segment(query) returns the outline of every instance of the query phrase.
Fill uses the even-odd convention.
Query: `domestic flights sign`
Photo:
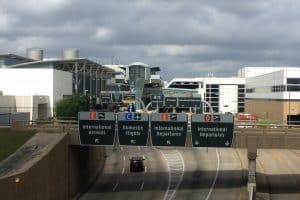
[[[80,144],[83,145],[113,145],[115,134],[115,113],[111,112],[79,112],[78,114],[79,134]]]
[[[149,115],[146,113],[138,113],[129,112],[125,113],[118,113],[118,136],[120,145],[125,145],[142,146],[146,146],[148,137],[149,125]]]
[[[183,113],[152,113],[151,116],[151,131],[152,145],[155,146],[185,146],[186,142],[187,130],[187,125],[188,119],[187,114]]]
[[[192,142],[193,147],[230,147],[232,143],[234,127],[234,118],[232,114],[220,114],[216,115],[206,114],[192,114],[191,124]]]

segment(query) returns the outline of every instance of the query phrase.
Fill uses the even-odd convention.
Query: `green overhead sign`
[[[152,145],[155,146],[185,146],[186,142],[187,130],[187,114],[183,113],[152,113],[151,116],[151,131]]]
[[[118,132],[119,144],[122,145],[142,146],[146,146],[147,144],[148,135],[149,127],[149,115],[145,113],[136,113],[128,112],[126,113],[118,113]]]
[[[233,138],[234,124],[234,119],[233,115],[229,114],[220,114],[216,115],[206,114],[192,114],[191,124],[192,142],[193,147],[231,147]]]
[[[83,145],[113,145],[114,140],[115,136],[115,113],[111,112],[79,112],[78,116],[79,134],[80,144]]]

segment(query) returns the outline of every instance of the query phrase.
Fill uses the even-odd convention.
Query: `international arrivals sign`
[[[113,145],[115,136],[115,113],[111,112],[80,112],[78,115],[79,136],[80,144],[83,145]]]

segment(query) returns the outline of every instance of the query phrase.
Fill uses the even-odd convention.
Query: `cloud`
[[[104,27],[98,27],[96,30],[95,35],[94,33],[94,38],[99,41],[108,40],[112,38],[113,32],[112,30]]]
[[[296,0],[279,1],[275,0],[264,1],[258,0],[248,1],[232,0],[224,1],[214,0],[208,1],[200,0],[176,1],[162,0],[128,0],[120,1],[114,0],[108,1],[86,0],[48,0],[44,1],[30,0],[25,2],[20,0],[0,1],[0,34],[1,52],[21,53],[25,54],[25,49],[34,46],[44,48],[46,56],[59,56],[64,48],[78,48],[82,56],[97,58],[104,63],[118,62],[124,64],[139,61],[155,66],[160,66],[166,76],[205,76],[212,71],[215,75],[224,76],[231,76],[236,74],[236,70],[244,66],[262,66],[299,65],[300,61],[298,54],[300,50],[300,2]]]

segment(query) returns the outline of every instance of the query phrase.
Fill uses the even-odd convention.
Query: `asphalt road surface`
[[[247,199],[247,162],[246,151],[241,149],[187,148],[176,148],[128,147],[123,147],[115,150],[111,149],[107,149],[107,158],[104,170],[95,183],[88,192],[82,195],[81,200],[95,200],[101,199],[116,200],[120,199],[163,200],[197,200],[201,199],[205,200],[214,199]],[[257,199],[300,199],[300,151],[294,150],[259,150],[257,164]],[[133,173],[129,171],[129,158],[135,155],[145,156],[145,172]]]

